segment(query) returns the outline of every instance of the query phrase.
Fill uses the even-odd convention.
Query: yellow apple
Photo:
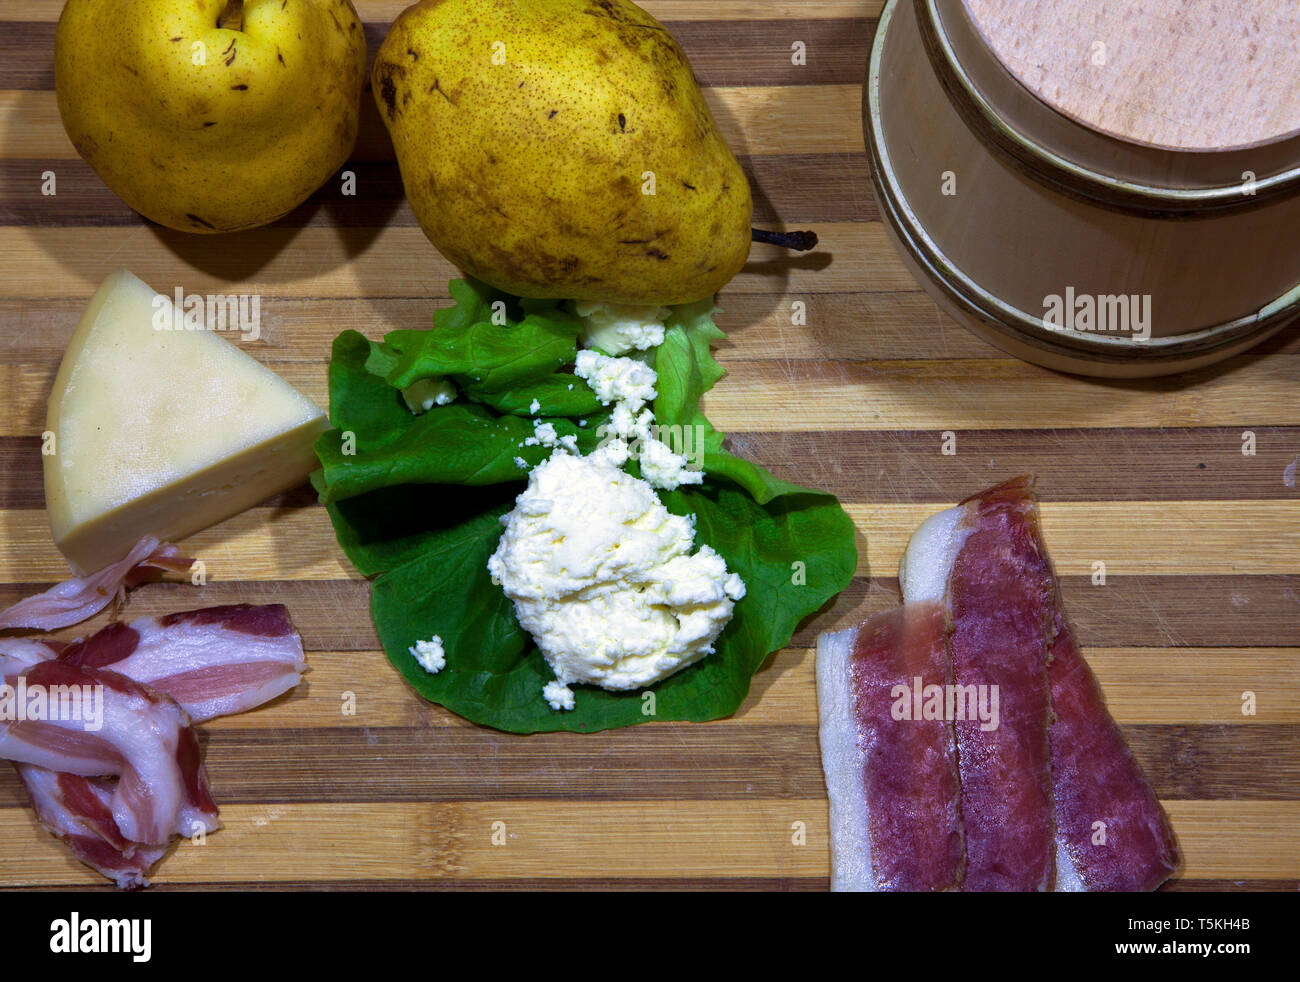
[[[85,0],[68,0],[58,22],[55,44],[55,81],[59,110],[70,140],[103,181],[131,207],[159,224],[190,232],[222,232],[268,224],[296,207],[344,163],[355,144],[365,62],[365,44],[361,24],[350,0]]]

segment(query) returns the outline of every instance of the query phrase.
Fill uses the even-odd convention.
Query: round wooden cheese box
[[[864,124],[873,182],[887,229],[909,268],[948,313],[979,335],[1019,357],[1063,371],[1114,377],[1152,376],[1192,370],[1238,354],[1289,324],[1300,310],[1300,4],[1261,0],[1127,0],[889,0],[878,23],[864,96]]]

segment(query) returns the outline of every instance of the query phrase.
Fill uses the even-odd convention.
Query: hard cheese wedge
[[[301,483],[317,465],[311,446],[328,423],[317,406],[232,343],[211,330],[155,329],[155,317],[162,307],[162,323],[171,324],[172,304],[126,270],[117,270],[101,285],[84,313],[66,351],[49,400],[47,420],[54,452],[44,457],[45,495],[55,542],[78,572],[89,572],[121,558],[145,533],[174,541]]]

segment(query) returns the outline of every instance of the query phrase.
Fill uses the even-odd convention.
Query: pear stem
[[[218,27],[237,31],[241,31],[243,26],[243,10],[244,4],[243,0],[228,0],[218,19]]]
[[[816,247],[818,243],[818,236],[812,230],[785,232],[777,232],[755,228],[751,228],[752,240],[758,242],[772,244],[800,252],[808,251]]]

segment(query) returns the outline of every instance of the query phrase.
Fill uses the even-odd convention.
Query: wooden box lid
[[[1172,150],[1221,151],[1268,145],[1300,133],[1300,4],[1282,0],[963,0],[970,18],[994,55],[1016,79],[1048,106],[1085,126],[1132,143]]]

